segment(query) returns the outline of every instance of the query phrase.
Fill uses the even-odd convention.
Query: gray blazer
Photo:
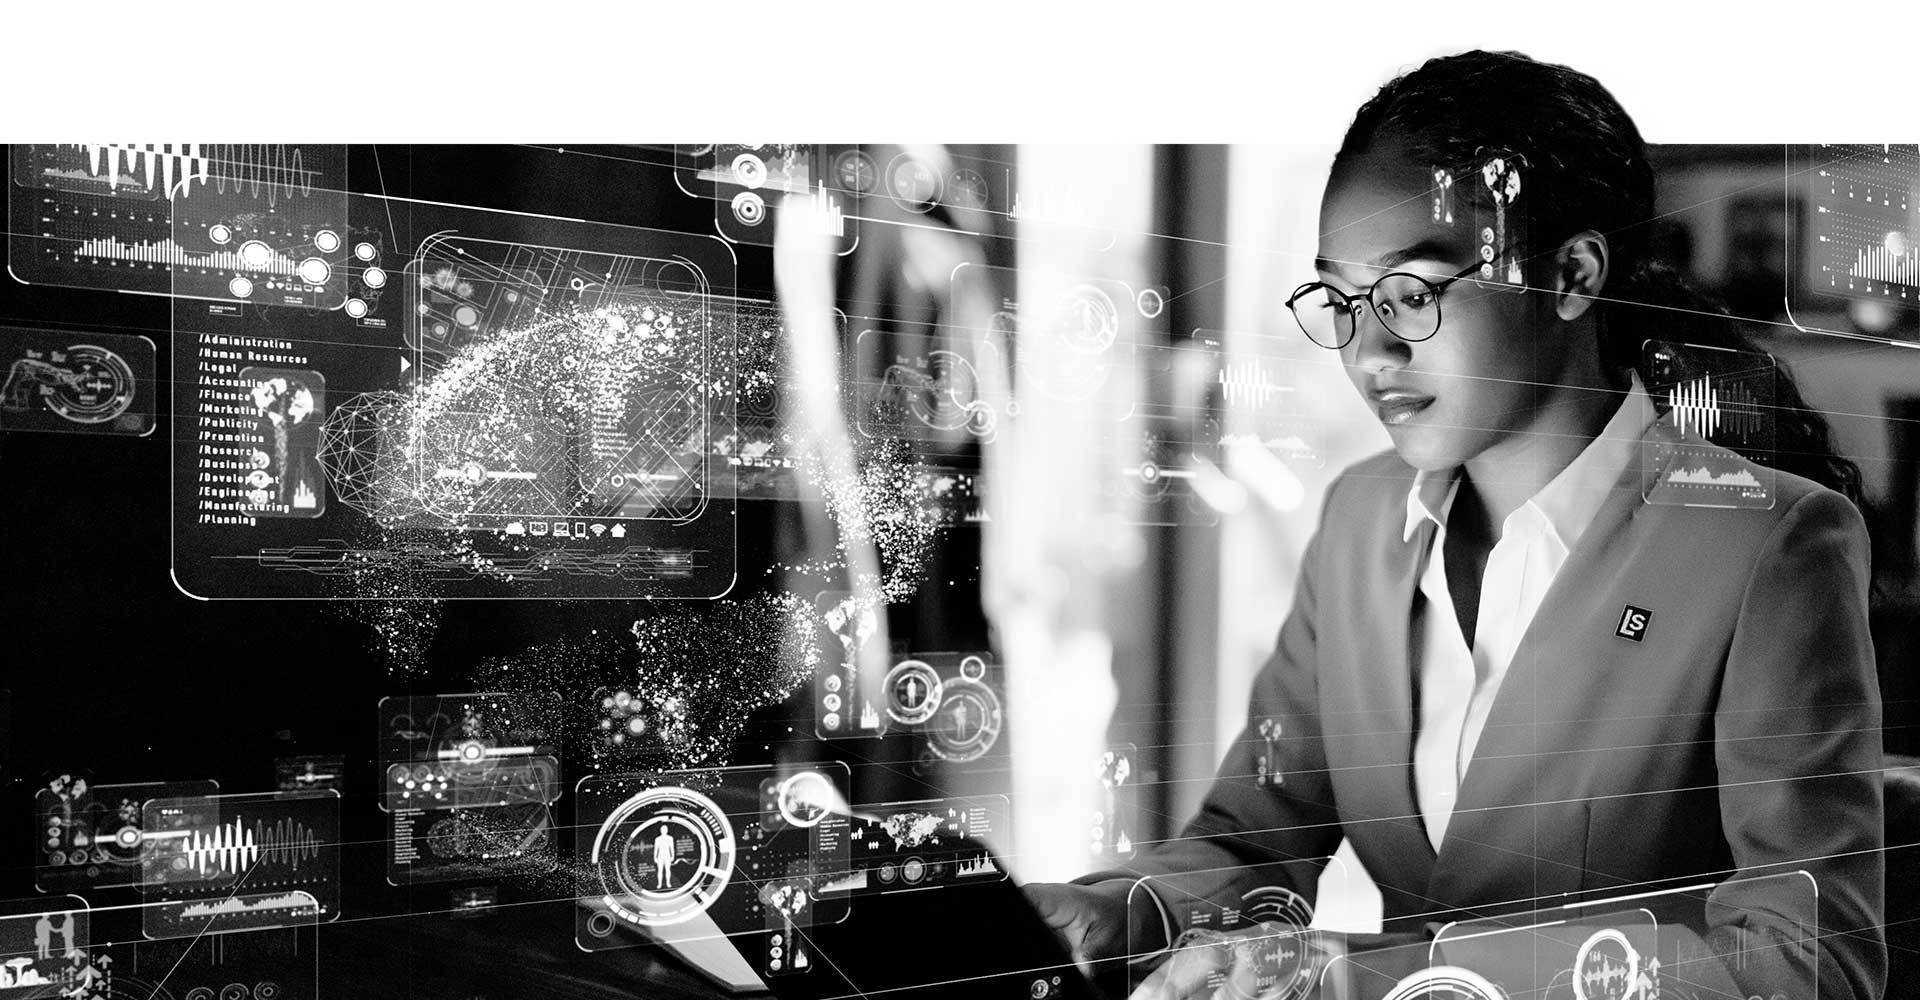
[[[1330,488],[1319,529],[1305,551],[1294,604],[1252,692],[1249,724],[1228,753],[1204,804],[1177,840],[1158,845],[1118,875],[1176,876],[1180,892],[1229,903],[1263,879],[1256,866],[1329,855],[1346,836],[1380,888],[1389,931],[1726,878],[1704,906],[1660,918],[1685,922],[1722,950],[1741,934],[1795,933],[1817,922],[1819,997],[1879,998],[1886,976],[1880,714],[1867,617],[1868,543],[1862,517],[1846,499],[1807,480],[1780,472],[1771,510],[1713,509],[1643,503],[1642,488],[1661,472],[1633,463],[1572,551],[1519,645],[1466,774],[1437,857],[1414,799],[1411,750],[1418,702],[1410,660],[1410,619],[1434,526],[1401,541],[1410,468],[1389,452],[1352,466]],[[1787,957],[1762,957],[1736,978],[1760,993],[1812,998],[1813,970]],[[1258,781],[1261,719],[1279,719],[1278,786]],[[1741,885],[1737,878],[1798,869],[1814,875],[1818,896],[1770,880]],[[1629,606],[1649,612],[1637,641],[1620,636]],[[1679,444],[1663,420],[1647,433]],[[1315,886],[1298,878],[1292,888],[1312,899]]]

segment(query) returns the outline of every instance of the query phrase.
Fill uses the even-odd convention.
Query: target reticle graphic
[[[615,917],[637,926],[654,927],[683,923],[705,912],[725,889],[732,875],[738,848],[735,832],[725,813],[709,797],[691,789],[663,785],[640,792],[616,808],[602,824],[591,845],[590,864],[601,880],[604,903]]]
[[[887,699],[886,712],[895,722],[907,726],[917,726],[932,718],[942,703],[943,682],[935,670],[926,662],[909,658],[897,664],[889,671],[883,686]]]
[[[841,188],[858,195],[866,195],[876,190],[879,184],[879,167],[871,155],[862,150],[856,148],[842,151],[835,156],[832,166],[837,182]]]
[[[991,407],[980,399],[979,376],[972,363],[959,353],[947,350],[937,350],[930,353],[931,373],[924,375],[898,365],[891,367],[887,374],[888,383],[901,386],[908,407],[914,419],[933,429],[943,431],[965,429],[977,436],[990,438],[996,422]]]
[[[941,759],[957,763],[971,762],[987,754],[996,744],[1004,723],[1001,701],[990,686],[980,679],[964,675],[967,665],[962,663],[963,677],[946,680],[941,692],[938,708],[928,728],[930,751]]]
[[[1074,286],[1054,304],[1051,319],[1051,332],[1063,345],[1076,352],[1084,354],[1103,354],[1115,344],[1120,332],[1120,310],[1111,297],[1096,284],[1082,283]]]
[[[76,423],[91,424],[109,422],[126,411],[133,401],[136,382],[129,364],[112,350],[89,344],[77,344],[67,349],[67,368],[45,379],[52,389],[43,398],[48,408],[62,418]]]
[[[923,214],[940,204],[944,195],[943,177],[921,158],[908,153],[902,153],[893,158],[887,168],[885,182],[888,193],[896,205],[910,213]]]
[[[1262,973],[1261,982],[1266,987],[1259,995],[1266,1000],[1299,1000],[1310,994],[1320,970],[1315,960],[1317,950],[1304,936],[1315,933],[1308,929],[1313,913],[1311,905],[1297,893],[1280,886],[1263,886],[1244,892],[1240,908],[1243,918],[1261,927],[1263,932],[1242,946]]]
[[[1276,886],[1263,886],[1248,891],[1243,894],[1240,910],[1247,919],[1257,923],[1282,923],[1294,929],[1304,929],[1310,924],[1313,914],[1312,908],[1303,897],[1284,887]]]
[[[963,167],[956,170],[948,177],[947,187],[949,204],[956,207],[975,210],[983,210],[988,206],[989,184],[977,170]]]

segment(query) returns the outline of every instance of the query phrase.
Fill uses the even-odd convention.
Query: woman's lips
[[[1405,423],[1434,402],[1434,397],[1415,393],[1394,391],[1376,394],[1373,400],[1377,415],[1383,424],[1394,425]]]

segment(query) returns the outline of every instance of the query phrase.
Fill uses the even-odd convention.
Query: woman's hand
[[[1228,932],[1197,929],[1188,931],[1175,943],[1171,957],[1154,971],[1131,996],[1131,1000],[1252,1000],[1256,998],[1301,996],[1316,981],[1324,963],[1318,934],[1290,924],[1267,923]]]
[[[1164,931],[1157,909],[1149,899],[1135,899],[1129,907],[1129,897],[1134,894],[1134,883],[1127,879],[1115,879],[1087,885],[1034,883],[1024,889],[1043,919],[1065,939],[1077,964],[1090,973],[1094,964],[1159,950],[1164,944]]]

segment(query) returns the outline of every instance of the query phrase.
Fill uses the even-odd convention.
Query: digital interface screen
[[[335,309],[345,300],[347,147],[318,145],[190,143],[178,144],[69,143],[10,147],[8,264],[16,278],[26,283]]]
[[[1915,273],[1920,146],[1841,144],[1639,151],[1674,200],[1609,230],[1615,251],[1665,257],[1707,291],[1749,292],[1740,309],[1634,301],[1665,271],[1647,266],[1549,315],[1509,242],[1553,229],[1536,151],[1487,147],[1471,175],[1419,164],[1350,226],[1318,218],[1331,147],[789,143],[293,143],[30,143],[7,147],[7,277],[0,280],[0,547],[7,577],[0,758],[18,838],[0,886],[0,1000],[308,1000],[344,996],[917,997],[1568,1000],[1813,996],[1835,963],[1914,922],[1896,813],[1920,715],[1906,689],[1920,568],[1881,532],[1909,527],[1920,356],[1896,341],[1920,302]],[[422,120],[465,106],[460,49],[421,35],[413,58],[446,62],[446,82],[419,92],[326,87],[329,102],[403,101]],[[1490,515],[1423,550],[1418,489],[1451,472],[1466,476],[1433,517]],[[766,101],[849,69],[763,60]],[[1630,443],[1594,448],[1632,390],[1649,408]],[[641,44],[634,93],[610,119],[661,100]],[[1434,239],[1383,256],[1374,237],[1403,223]],[[740,18],[728,38],[772,46],[780,32]],[[1310,333],[1352,321],[1356,342],[1330,351]],[[1809,915],[1875,916],[1883,927],[1823,927]],[[542,101],[605,102],[561,86]]]
[[[1912,144],[1822,145],[1809,148],[1803,182],[1811,207],[1813,265],[1809,277],[1814,288],[1823,293],[1892,302],[1908,308],[1920,304],[1920,206],[1920,147]]]
[[[192,391],[175,392],[173,418],[192,432],[174,436],[175,576],[195,596],[371,600],[479,597],[714,597],[731,587],[735,566],[734,472],[713,447],[733,419],[733,324],[719,319],[717,301],[731,297],[732,259],[714,239],[355,196],[354,219],[406,219],[413,252],[405,261],[366,239],[354,242],[342,271],[377,298],[354,298],[329,311],[177,300],[174,311],[173,376]]]

